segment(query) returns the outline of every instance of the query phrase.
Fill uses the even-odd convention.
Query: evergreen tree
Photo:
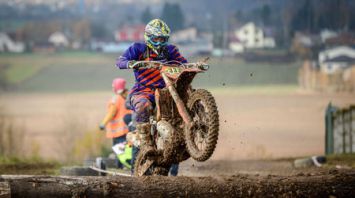
[[[323,29],[342,30],[352,30],[352,14],[351,10],[354,9],[351,5],[348,0],[305,0],[300,8],[293,17],[292,22],[292,31],[298,30],[312,32],[318,32]]]
[[[185,20],[184,15],[181,8],[179,4],[176,3],[176,4],[165,3],[163,9],[161,19],[164,20],[173,31],[183,29],[184,27],[184,22]]]
[[[109,30],[108,32],[106,25],[105,27],[105,23],[101,23],[98,21],[96,21],[92,20],[90,25],[91,35],[94,38],[102,39],[107,38],[112,35],[110,34]]]
[[[240,22],[244,22],[245,21],[245,17],[243,11],[241,10],[237,10],[234,14],[234,19],[236,19],[236,21]]]
[[[146,24],[153,19],[153,16],[151,12],[149,7],[147,7],[144,11],[141,16],[141,22],[145,24]]]
[[[292,29],[295,30],[305,30],[310,31],[308,32],[314,31],[314,22],[313,24],[314,9],[312,1],[308,0],[306,0],[302,7],[298,11],[294,17],[292,21]]]
[[[261,9],[261,19],[264,25],[269,25],[270,21],[271,11],[270,6],[268,4],[264,4],[262,8]]]

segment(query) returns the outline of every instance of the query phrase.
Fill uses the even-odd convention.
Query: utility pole
[[[223,18],[223,26],[222,30],[223,34],[223,39],[222,44],[223,56],[225,56],[225,53],[227,49],[228,41],[229,26],[228,22],[229,20],[227,12],[222,18]]]

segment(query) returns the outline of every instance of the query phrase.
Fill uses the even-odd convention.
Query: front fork
[[[181,99],[178,93],[171,80],[167,77],[165,73],[161,73],[162,76],[172,97],[174,101],[176,104],[178,111],[182,118],[188,128],[191,128],[193,124],[192,119],[189,114],[185,105]]]

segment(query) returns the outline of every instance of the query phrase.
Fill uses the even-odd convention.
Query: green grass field
[[[89,91],[102,91],[110,89],[110,85],[113,78],[118,77],[122,77],[126,78],[130,86],[134,83],[134,77],[132,71],[128,70],[120,70],[114,67],[116,55],[85,52],[62,52],[64,53],[46,54],[0,54],[0,67],[5,66],[5,81],[16,91],[25,91],[30,92],[34,91],[45,92]],[[219,89],[224,87],[228,88],[252,86],[264,86],[268,87],[275,85],[297,86],[297,74],[299,63],[296,62],[288,65],[284,64],[271,64],[267,63],[255,64],[249,64],[239,59],[225,59],[213,58],[210,62],[211,67],[209,71],[200,75],[195,79],[194,84],[197,87],[205,87]],[[190,61],[194,61],[198,58],[191,58]]]
[[[56,161],[54,161],[45,160],[38,158],[26,158],[10,157],[6,157],[0,156],[0,175],[3,174],[17,174],[38,175],[58,175],[59,173],[59,169],[63,165]]]

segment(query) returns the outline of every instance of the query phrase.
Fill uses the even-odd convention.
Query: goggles
[[[161,46],[159,45],[163,46],[166,45],[169,39],[169,37],[167,36],[151,36],[150,39],[151,43],[156,46]]]

